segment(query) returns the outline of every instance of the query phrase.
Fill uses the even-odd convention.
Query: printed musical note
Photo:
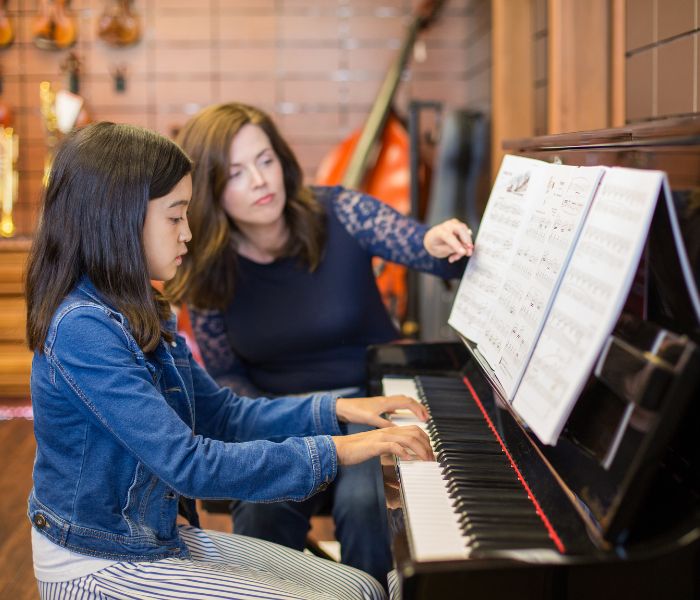
[[[484,336],[494,308],[498,302],[499,292],[507,275],[518,240],[523,234],[524,226],[533,208],[535,193],[541,179],[537,179],[538,170],[545,163],[522,157],[506,156],[497,175],[475,242],[475,250],[469,261],[458,290],[448,323],[466,338],[478,344],[488,344]],[[496,342],[498,338],[493,332],[488,335],[491,342]]]
[[[513,406],[544,444],[555,443],[588,377],[605,340],[614,327],[630,287],[642,250],[657,198],[665,176],[662,172],[615,169],[606,171],[570,258],[557,265],[559,257],[549,251],[543,255],[544,275],[552,269],[564,269],[548,314],[514,397]]]
[[[562,276],[562,271],[570,256],[604,169],[596,167],[585,168],[557,165],[544,165],[545,185],[541,186],[538,197],[533,201],[534,207],[525,226],[525,234],[519,239],[506,278],[518,292],[518,306],[513,314],[500,295],[489,319],[489,327],[495,328],[502,321],[495,315],[503,315],[511,319],[501,331],[502,339],[495,338],[498,343],[489,345],[494,336],[490,335],[481,353],[486,355],[509,399],[513,397],[543,325],[547,312]]]

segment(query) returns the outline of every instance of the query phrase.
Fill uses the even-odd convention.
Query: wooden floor
[[[37,600],[38,594],[33,572],[30,539],[30,524],[26,515],[27,509],[27,499],[31,486],[31,474],[35,448],[33,433],[33,422],[23,419],[0,421],[0,454],[3,466],[0,472],[0,598],[16,600]]]
[[[27,509],[27,499],[31,486],[31,475],[35,449],[35,443],[33,433],[33,422],[25,419],[0,420],[0,454],[3,466],[0,472],[0,598],[10,600],[38,600],[38,593],[33,573],[30,535],[30,524],[26,515]],[[212,514],[199,510],[203,528],[231,531],[232,527],[230,516],[222,514]],[[318,540],[333,540],[333,529],[330,517],[313,518],[311,536]]]

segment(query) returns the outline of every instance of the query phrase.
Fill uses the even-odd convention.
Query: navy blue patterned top
[[[365,348],[371,344],[388,342],[400,337],[383,304],[372,272],[371,259],[375,256],[447,279],[461,277],[467,259],[454,263],[431,257],[422,246],[427,227],[403,215],[372,197],[339,187],[313,187],[313,191],[327,213],[327,241],[323,257],[317,269],[312,272],[296,258],[282,258],[268,264],[260,264],[240,256],[233,301],[224,312],[190,308],[193,330],[207,369],[219,384],[229,386],[242,395],[278,395],[365,385]]]

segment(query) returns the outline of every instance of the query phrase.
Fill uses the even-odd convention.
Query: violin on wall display
[[[9,0],[2,0],[0,3],[0,50],[10,46],[14,40],[14,29],[12,23],[7,15],[7,5]]]
[[[77,36],[77,27],[75,19],[69,11],[70,0],[41,0],[39,14],[33,23],[32,30],[34,44],[39,48],[45,50],[59,50],[71,47],[75,43]]]
[[[363,191],[383,201],[404,214],[408,214],[410,210],[410,185],[409,142],[408,135],[403,125],[392,110],[391,105],[403,71],[406,67],[418,34],[431,24],[444,1],[424,0],[417,8],[398,56],[387,73],[362,130],[354,132],[337,146],[322,160],[316,175],[316,183],[323,185],[335,185],[341,182],[344,187]],[[391,315],[401,321],[406,313],[407,296],[406,267],[375,259],[373,265],[382,297]]]
[[[133,0],[110,0],[106,5],[98,23],[98,37],[108,45],[118,47],[123,47],[135,44],[140,40],[141,34],[141,28],[140,17],[133,9]]]

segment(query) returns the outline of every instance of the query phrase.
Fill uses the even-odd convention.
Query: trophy
[[[40,109],[47,135],[46,141],[47,151],[44,160],[44,169],[42,181],[44,185],[46,185],[52,162],[54,150],[59,138],[59,133],[55,108],[55,93],[51,87],[51,83],[43,80],[40,84],[39,96],[40,94]]]
[[[72,92],[65,90],[54,91],[49,81],[42,81],[40,85],[40,108],[47,136],[46,140],[47,148],[44,164],[43,184],[46,184],[53,158],[55,148],[61,136],[71,131],[75,126],[80,124],[84,114],[84,101],[82,97]]]
[[[12,237],[15,232],[15,228],[12,217],[13,200],[17,196],[18,182],[18,175],[16,167],[18,152],[18,138],[11,127],[0,126],[0,236],[7,238]]]

